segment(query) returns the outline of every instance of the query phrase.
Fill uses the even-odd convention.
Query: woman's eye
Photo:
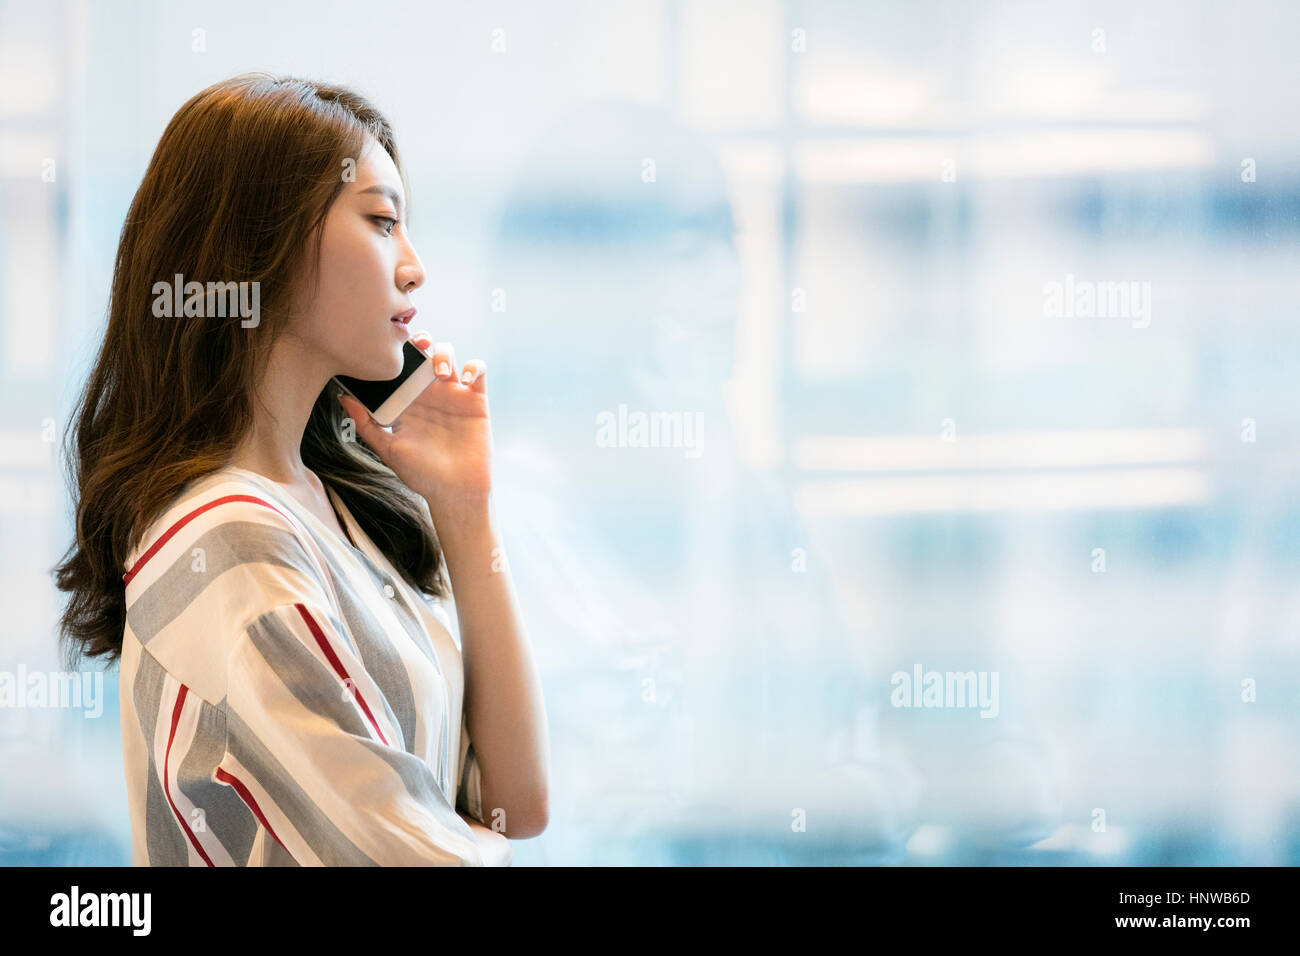
[[[393,229],[399,221],[390,217],[377,216],[373,216],[370,218],[382,223],[387,223],[391,224],[385,229],[385,235],[391,235]]]

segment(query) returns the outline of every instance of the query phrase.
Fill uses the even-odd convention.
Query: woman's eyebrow
[[[388,186],[380,184],[372,186],[359,190],[360,193],[379,193],[389,198],[397,210],[400,217],[403,211],[403,207],[400,195],[395,190]]]

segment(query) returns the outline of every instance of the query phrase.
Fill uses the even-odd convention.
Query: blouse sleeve
[[[398,732],[392,713],[326,605],[305,595],[304,600],[268,609],[246,623],[235,639],[227,667],[226,750],[216,776],[235,790],[272,837],[299,865],[485,865],[474,836],[449,803],[428,763],[394,744]]]
[[[482,780],[481,771],[469,732],[466,717],[462,706],[459,753],[457,765],[459,769],[456,799],[456,810],[469,816],[481,824],[491,828],[491,824],[485,817],[482,801]],[[427,602],[433,615],[450,635],[454,635],[456,631],[448,613],[439,600],[433,599]]]

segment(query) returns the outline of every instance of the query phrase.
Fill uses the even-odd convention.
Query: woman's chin
[[[397,377],[404,368],[405,358],[402,346],[399,345],[394,352],[366,363],[356,371],[349,371],[346,376],[366,381],[386,381]]]
[[[405,366],[406,356],[404,347],[405,343],[397,347],[392,357],[391,373],[385,377],[389,379],[394,378],[401,374]]]

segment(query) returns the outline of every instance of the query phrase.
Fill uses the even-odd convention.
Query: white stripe
[[[208,701],[219,701],[224,694],[227,666],[232,643],[243,625],[271,608],[299,603],[309,604],[321,599],[322,592],[298,571],[281,566],[258,563],[240,563],[215,576],[173,620],[157,631],[148,644],[148,650],[168,672],[183,672],[190,676],[191,688]],[[228,626],[214,627],[214,622],[221,622]]]
[[[324,865],[310,847],[305,839],[268,793],[262,787],[251,770],[240,763],[233,755],[226,753],[218,766],[240,781],[252,797],[260,811],[275,832],[273,838],[253,816],[264,836],[255,841],[249,865],[260,865],[267,841],[274,841],[277,836],[299,865],[320,867]]]
[[[141,809],[141,816],[137,819],[133,816],[131,830],[131,860],[133,866],[148,866],[147,837],[143,814],[148,783],[148,743],[141,732],[135,703],[134,686],[140,662],[141,646],[128,625],[125,629],[119,669],[119,710],[124,769],[129,807]]]
[[[174,788],[164,774],[173,773],[168,754],[168,745],[172,717],[182,684],[170,674],[164,673],[156,718],[153,745],[154,761],[158,782],[164,789],[164,801],[168,818],[177,829],[185,846],[190,866],[207,866],[195,850],[173,808]]]

